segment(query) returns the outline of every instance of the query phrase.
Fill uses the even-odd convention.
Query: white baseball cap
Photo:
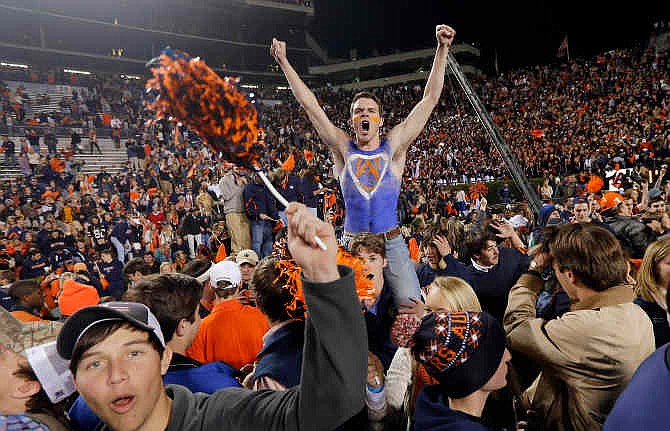
[[[241,272],[236,262],[224,260],[216,264],[211,268],[210,275],[210,281],[212,286],[216,288],[218,281],[227,281],[236,286],[241,283]]]

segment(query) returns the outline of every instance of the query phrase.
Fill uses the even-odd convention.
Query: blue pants
[[[269,221],[261,220],[259,221],[251,221],[251,236],[252,248],[256,253],[260,259],[270,255],[272,253],[273,237],[272,226]]]
[[[111,235],[110,240],[112,244],[116,250],[117,254],[117,260],[118,260],[123,264],[125,264],[126,249],[125,249],[124,245],[120,242],[118,238],[112,236]]]
[[[409,298],[415,298],[420,301],[421,299],[421,290],[414,263],[410,258],[408,248],[402,235],[399,235],[390,240],[385,240],[385,246],[387,266],[384,270],[384,281],[389,284],[392,290],[394,302],[397,307],[400,303],[407,302]]]

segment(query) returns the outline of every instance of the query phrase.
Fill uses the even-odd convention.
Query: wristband
[[[378,393],[382,392],[385,388],[385,384],[383,382],[382,385],[380,387],[375,389],[368,384],[367,386],[367,390],[372,393]]]

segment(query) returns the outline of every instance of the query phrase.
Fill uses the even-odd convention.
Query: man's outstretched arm
[[[436,28],[436,36],[438,44],[432,68],[427,81],[422,99],[413,109],[405,120],[393,128],[389,133],[387,137],[392,149],[394,158],[404,156],[409,146],[419,135],[424,128],[433,110],[437,104],[441,95],[444,82],[448,50],[452,43],[455,35],[455,30],[447,25],[438,25]]]
[[[341,161],[344,147],[350,138],[345,132],[334,125],[320,106],[316,97],[299,76],[288,60],[286,54],[286,43],[273,38],[271,49],[271,55],[273,56],[285,75],[295,97],[300,104],[305,110],[312,124],[322,140],[326,143],[338,160],[335,162]]]
[[[202,413],[197,415],[198,429],[260,431],[270,430],[287,431],[332,431],[363,410],[365,406],[365,388],[367,372],[367,336],[360,301],[356,293],[354,275],[352,268],[337,265],[337,245],[333,227],[312,215],[304,205],[292,202],[286,210],[288,218],[288,245],[291,255],[302,269],[302,285],[308,309],[305,325],[305,343],[303,352],[301,384],[285,391],[267,391],[254,392],[239,388],[227,388],[217,392],[204,402],[195,401]],[[169,430],[196,429],[195,423],[192,427],[183,426],[172,414],[175,426]],[[314,241],[316,235],[326,244],[326,250],[321,250]]]

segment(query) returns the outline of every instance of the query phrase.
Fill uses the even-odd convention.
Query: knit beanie
[[[505,334],[499,322],[487,312],[458,312],[436,311],[426,315],[421,320],[411,317],[397,321],[392,331],[392,340],[401,347],[411,347],[414,358],[424,366],[429,375],[436,379],[446,395],[451,398],[463,398],[483,387],[495,373],[499,366],[505,350]]]

